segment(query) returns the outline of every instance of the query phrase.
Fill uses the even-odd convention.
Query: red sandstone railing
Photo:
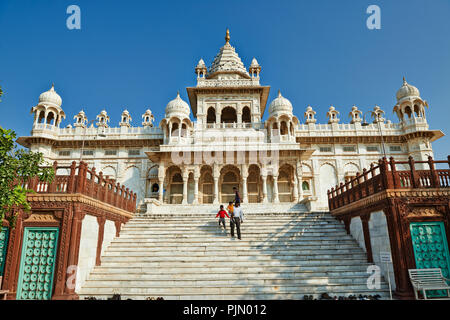
[[[416,161],[410,156],[408,161],[395,161],[392,156],[389,161],[385,158],[379,160],[378,165],[371,164],[369,171],[364,168],[362,173],[358,173],[355,177],[335,187],[328,191],[328,197],[329,209],[333,210],[358,200],[375,194],[383,190],[390,189],[432,188],[450,188],[450,169],[436,169],[435,164],[448,164],[450,168],[450,155],[446,161],[436,161],[430,156],[427,161]],[[397,170],[396,165],[405,165],[409,165],[409,170]],[[420,169],[416,167],[428,165],[428,170]]]
[[[59,170],[67,170],[71,173],[68,175],[56,175],[52,183],[42,182],[36,177],[31,179],[25,184],[25,188],[33,190],[38,193],[62,193],[71,194],[80,193],[106,203],[130,212],[135,212],[136,206],[136,194],[124,186],[116,183],[115,179],[108,179],[108,177],[104,177],[102,172],[97,174],[95,168],[89,169],[86,163],[82,161],[77,167],[75,160],[70,167],[64,166],[58,166],[56,160],[53,165],[55,173]]]

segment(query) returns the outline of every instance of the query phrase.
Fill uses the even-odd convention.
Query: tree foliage
[[[29,211],[31,206],[27,201],[26,194],[34,191],[26,189],[24,185],[30,178],[37,177],[40,181],[51,182],[56,174],[51,166],[43,167],[45,163],[42,153],[38,153],[22,149],[18,149],[15,143],[16,135],[14,131],[0,127],[0,231],[6,213],[11,212],[13,208],[17,207]],[[15,215],[11,214],[8,218],[11,228],[14,228],[17,212]]]

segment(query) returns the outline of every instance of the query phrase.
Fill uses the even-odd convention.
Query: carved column
[[[302,179],[302,166],[301,161],[297,161],[297,170],[296,170],[298,186],[298,202],[300,202],[303,200],[303,196]]]
[[[213,170],[214,188],[214,195],[213,204],[219,204],[219,178],[220,172],[217,164],[214,164]]]
[[[82,226],[82,221],[84,218],[85,214],[82,210],[82,205],[76,202],[73,206],[73,215],[71,231],[69,249],[67,266],[78,266],[79,251]],[[69,289],[66,285],[66,289],[65,293],[71,296],[76,296],[75,289],[72,285]],[[76,276],[74,280],[76,282]]]
[[[101,264],[101,253],[104,236],[104,228],[106,220],[104,216],[100,217],[97,217],[97,221],[99,226],[98,233],[98,238],[96,256],[96,266],[100,266]]]
[[[263,174],[261,177],[262,177],[262,183],[263,199],[262,203],[266,203],[268,202],[267,193],[267,174]]]
[[[199,166],[196,166],[194,172],[194,199],[193,204],[198,204],[199,202],[199,186],[200,170]]]
[[[279,203],[278,188],[278,175],[273,175],[273,191],[274,195],[273,198],[273,203]]]
[[[186,168],[185,170],[184,168],[183,173],[183,197],[182,204],[187,204],[187,199],[188,183],[189,173]]]
[[[293,202],[298,202],[298,179],[296,175],[294,173],[293,192]]]
[[[4,267],[3,281],[2,288],[5,290],[9,290],[7,297],[8,300],[16,299],[18,275],[20,266],[20,261],[21,245],[23,234],[23,217],[24,213],[20,212],[17,218],[15,228],[10,230],[9,238],[8,243],[8,247],[6,259]],[[13,215],[15,212],[13,210]]]
[[[247,165],[243,165],[242,168],[242,177],[243,195],[243,201],[244,203],[248,203],[248,194],[247,183],[248,173],[248,169]]]
[[[370,214],[364,214],[366,215],[361,215],[362,226],[364,237],[366,251],[367,257],[367,262],[372,263],[373,263],[373,256],[372,251],[370,234],[369,225]]]
[[[411,283],[409,279],[408,270],[410,268],[414,268],[415,266],[408,263],[409,259],[412,259],[412,246],[410,237],[404,236],[409,234],[409,231],[407,227],[407,223],[404,224],[402,220],[402,215],[406,215],[408,209],[406,205],[398,205],[394,199],[388,199],[388,205],[384,210],[387,222],[389,235],[392,259],[394,271],[396,287],[394,294],[395,298],[406,299],[413,299],[414,295]],[[409,243],[405,243],[408,241],[409,239]]]
[[[163,202],[164,182],[165,173],[164,162],[161,162],[158,168],[158,176],[159,188],[158,192],[159,192],[158,196],[158,200],[161,202]]]

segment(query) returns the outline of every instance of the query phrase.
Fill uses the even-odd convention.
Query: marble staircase
[[[242,241],[231,237],[227,218],[227,236],[219,227],[213,213],[194,214],[195,210],[190,212],[178,211],[168,214],[156,214],[149,217],[136,217],[123,227],[120,237],[113,240],[102,258],[102,265],[94,268],[79,294],[81,299],[90,296],[105,298],[115,293],[121,294],[123,298],[142,299],[161,296],[167,299],[301,299],[306,295],[318,296],[326,292],[331,295],[378,294],[385,298],[389,296],[387,284],[383,281],[380,290],[369,290],[366,283],[368,278],[366,256],[353,238],[346,234],[344,227],[328,213],[320,212],[308,213],[298,206],[289,212],[279,213],[246,213],[242,229]]]

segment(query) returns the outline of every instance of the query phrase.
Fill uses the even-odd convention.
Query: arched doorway
[[[203,204],[212,203],[213,203],[214,195],[214,182],[212,172],[212,168],[208,166],[204,166],[201,168],[200,189],[202,194],[201,195],[201,200]]]
[[[284,165],[280,168],[278,178],[278,193],[279,201],[282,202],[292,202],[292,196],[293,188],[292,181],[293,173],[293,169],[294,168],[289,165]]]
[[[222,109],[221,116],[221,122],[224,123],[236,123],[237,121],[237,116],[236,111],[234,108],[230,107],[224,107],[226,108]]]
[[[158,166],[153,166],[153,167],[149,169],[147,176],[147,186],[146,197],[151,198],[158,198],[159,192],[158,170]]]
[[[208,108],[207,115],[207,123],[215,123],[216,121],[216,116],[215,109],[213,107],[209,107],[211,108]]]
[[[166,192],[168,193],[164,196],[168,204],[181,204],[183,195],[183,179],[180,168],[172,166],[167,169],[166,178],[167,176]]]
[[[261,202],[260,195],[260,170],[258,166],[254,164],[253,164],[249,166],[248,172],[247,185],[248,195],[248,199],[249,203],[257,203]]]
[[[194,178],[194,173],[192,172],[190,173],[189,173],[187,185],[188,189],[187,190],[187,201],[190,205],[191,204],[194,202],[195,185]]]
[[[219,180],[220,186],[220,198],[221,202],[225,204],[231,201],[235,201],[235,194],[232,187],[238,187],[240,192],[240,172],[238,168],[234,166],[228,165],[221,170],[221,175]]]
[[[245,106],[242,111],[242,122],[245,123],[250,123],[251,121],[250,108],[246,106]]]

